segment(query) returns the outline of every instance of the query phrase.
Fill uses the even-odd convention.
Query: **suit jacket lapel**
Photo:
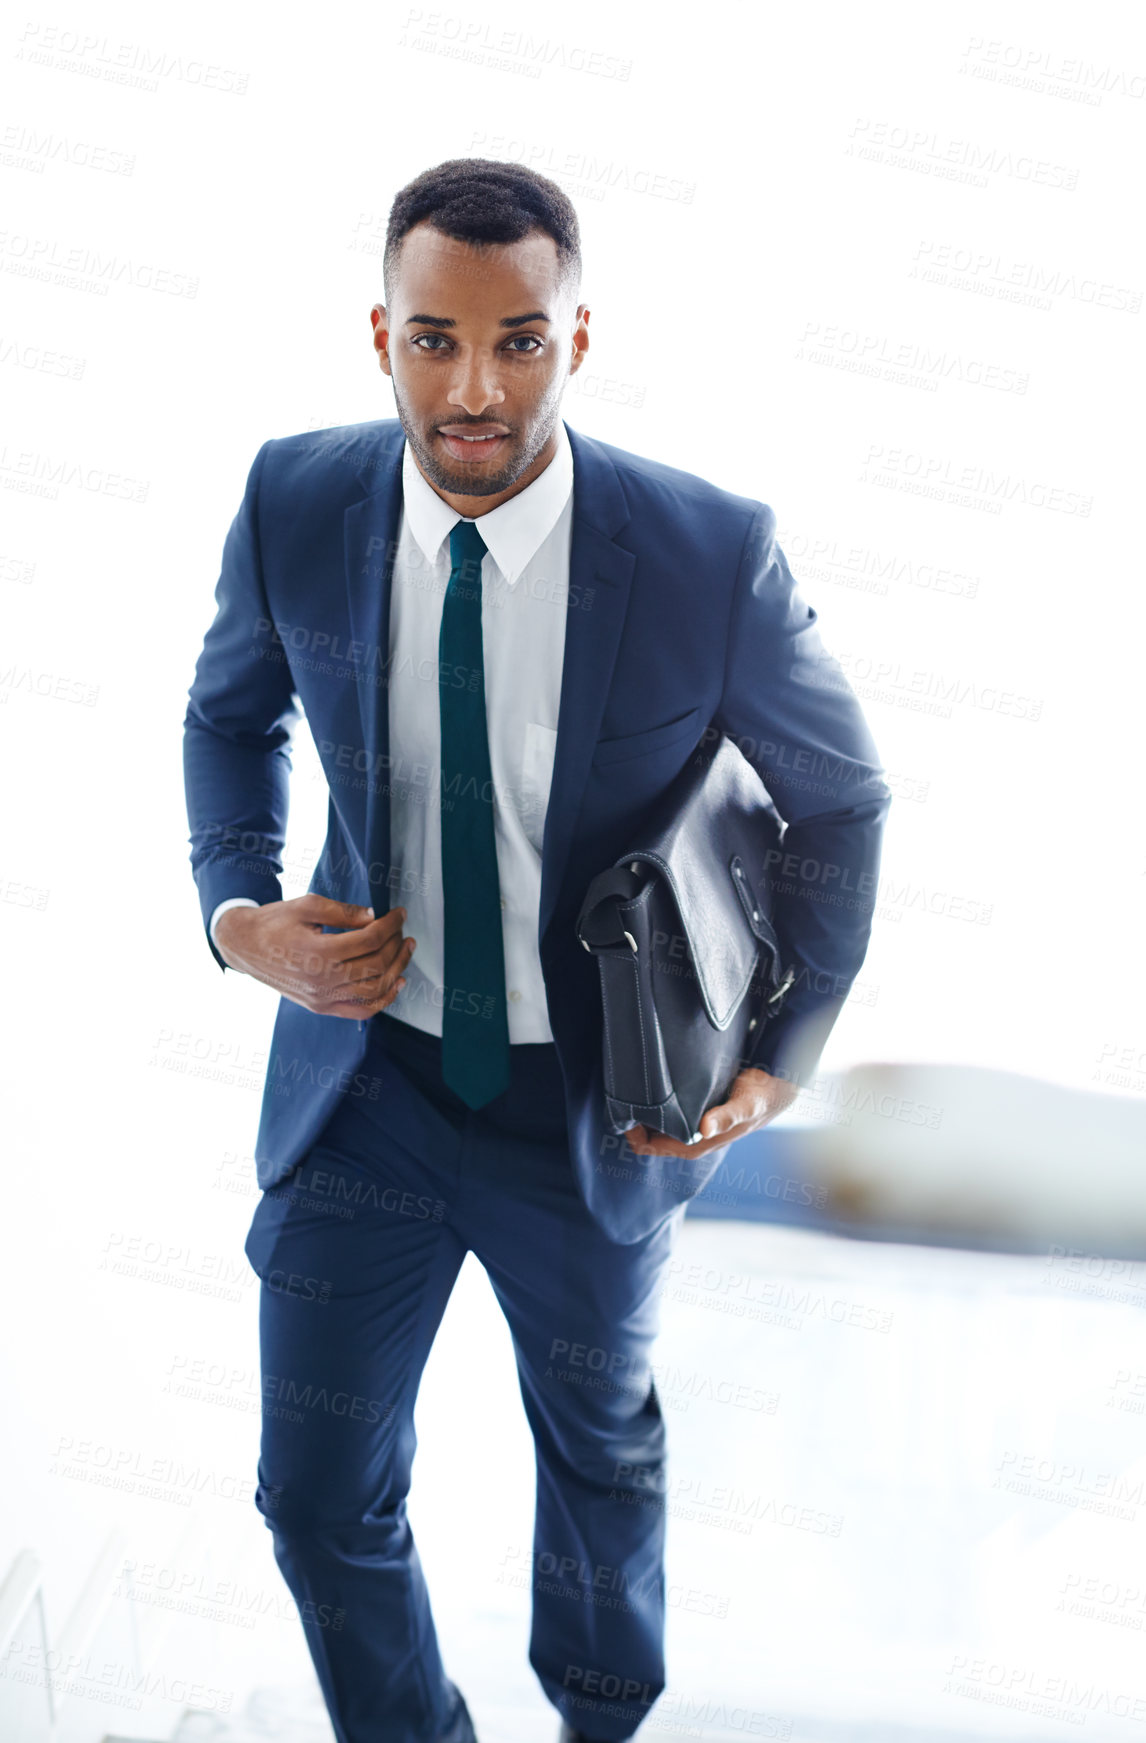
[[[636,557],[612,537],[630,518],[616,472],[600,445],[565,425],[573,456],[574,500],[563,665],[553,772],[543,840],[538,945],[553,917],[617,655]],[[402,507],[401,474],[403,434],[397,422],[382,430],[382,449],[367,462],[377,468],[373,482],[364,470],[364,496],[344,513],[345,579],[364,750],[368,752],[365,838],[372,905],[377,916],[387,912],[394,899],[388,873],[390,859],[388,662],[391,585]]]
[[[612,677],[626,612],[635,555],[614,542],[613,536],[630,518],[616,472],[600,445],[565,425],[574,459],[574,500],[563,668],[553,772],[543,839],[539,921],[539,947],[553,918]]]
[[[384,426],[381,451],[369,454],[366,464],[376,468],[373,480],[367,470],[361,481],[368,494],[344,511],[345,580],[363,748],[367,755],[364,846],[372,907],[377,918],[395,904],[390,880],[389,731],[389,633],[392,574],[401,520],[402,500],[401,478],[403,433],[399,422]]]

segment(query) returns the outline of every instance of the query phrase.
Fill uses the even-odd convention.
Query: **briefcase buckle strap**
[[[765,1003],[770,1015],[775,1015],[796,977],[796,972],[794,966],[789,966],[776,989],[766,998]]]
[[[746,872],[741,856],[734,852],[728,862],[733,881],[749,926],[756,938],[769,947],[778,963],[779,945],[774,928]]]

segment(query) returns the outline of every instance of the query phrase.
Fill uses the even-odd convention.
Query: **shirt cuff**
[[[221,915],[229,909],[239,906],[251,906],[256,907],[261,905],[250,897],[236,897],[227,899],[219,903],[212,912],[208,929],[211,943],[218,949],[218,942],[216,936],[216,926]]]

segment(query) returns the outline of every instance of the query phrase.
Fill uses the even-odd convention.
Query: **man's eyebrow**
[[[440,329],[452,328],[458,324],[451,318],[442,317],[426,314],[416,314],[407,318],[406,324],[418,324],[427,325]],[[515,317],[504,317],[499,323],[502,328],[514,328],[532,321],[538,321],[551,324],[549,318],[543,311],[537,310]]]

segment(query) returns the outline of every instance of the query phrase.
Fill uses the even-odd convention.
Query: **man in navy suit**
[[[214,958],[280,992],[255,1153],[261,1192],[245,1247],[259,1278],[264,1415],[256,1501],[297,1604],[338,1743],[465,1743],[475,1735],[463,1697],[444,1669],[407,1510],[419,1378],[465,1252],[481,1261],[509,1324],[538,1468],[532,1578],[531,1665],[561,1718],[564,1741],[629,1737],[664,1689],[665,1431],[650,1365],[664,1268],[686,1207],[736,1139],[775,1118],[808,1079],[867,950],[888,789],[860,709],[789,574],[768,505],[573,431],[559,416],[563,388],[589,349],[576,214],[557,185],[516,164],[469,158],[440,164],[402,189],[392,206],[373,342],[400,416],[264,442],[225,545],[216,606],[191,687],[183,740],[192,865]],[[573,927],[588,881],[625,850],[629,826],[669,785],[702,737],[723,731],[757,768],[787,826],[775,889],[777,929],[798,977],[781,1012],[761,1027],[725,1102],[703,1115],[700,1141],[684,1145],[637,1126],[617,1138],[604,1120],[600,985]],[[292,729],[305,711],[330,791],[328,836],[306,896],[281,899]]]

